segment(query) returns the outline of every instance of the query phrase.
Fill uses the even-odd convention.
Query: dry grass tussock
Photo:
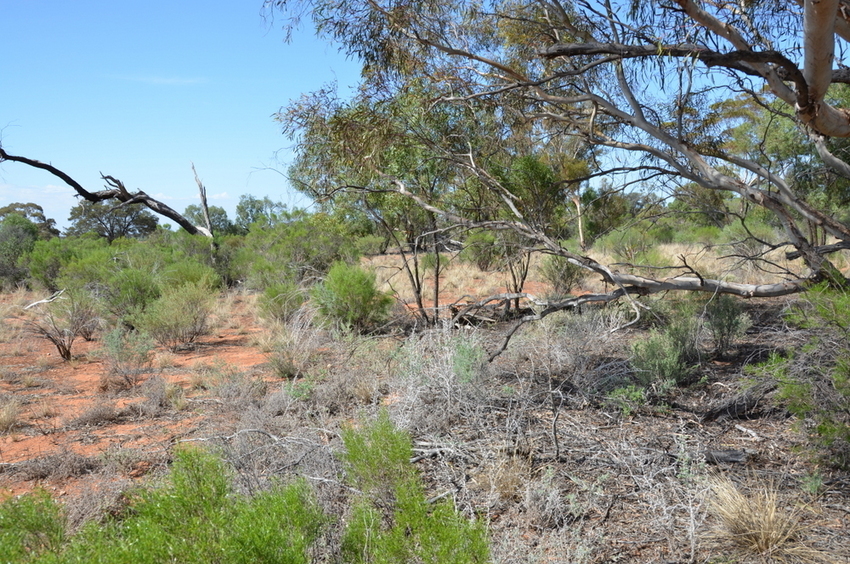
[[[0,434],[10,432],[19,423],[19,419],[21,412],[21,405],[20,401],[13,397],[4,397],[0,396]]]
[[[457,254],[442,253],[440,283],[441,301],[451,298],[453,300],[463,298],[471,287],[475,289],[475,299],[504,292],[508,277],[507,272],[484,272],[472,264],[461,260]],[[414,294],[407,273],[401,268],[401,255],[379,255],[364,259],[364,266],[375,271],[378,288],[382,291],[407,299]],[[434,288],[433,279],[433,268],[423,270],[420,262],[420,271],[424,273],[423,298],[428,305],[432,305]],[[529,272],[535,272],[543,257],[536,253],[532,258]],[[472,295],[467,298],[473,299]]]
[[[780,501],[778,488],[772,482],[760,483],[750,480],[752,493],[746,494],[727,476],[716,475],[709,478],[709,496],[708,511],[717,521],[716,527],[707,536],[710,543],[719,551],[730,548],[740,557],[758,557],[767,562],[798,563],[822,563],[835,562],[830,556],[805,544],[806,528],[803,517],[807,506],[784,507]]]

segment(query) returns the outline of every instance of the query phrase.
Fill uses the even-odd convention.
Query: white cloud
[[[155,194],[153,194],[151,198],[162,201],[185,201],[191,199],[186,197],[179,198],[167,195],[161,192]]]
[[[230,199],[230,195],[226,192],[222,192],[222,193],[211,195],[208,196],[208,199],[217,200],[223,200]]]

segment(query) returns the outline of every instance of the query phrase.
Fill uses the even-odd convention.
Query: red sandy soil
[[[27,462],[53,456],[68,458],[74,454],[85,457],[107,456],[121,449],[135,449],[142,453],[158,453],[165,460],[176,441],[192,436],[206,421],[195,407],[204,403],[205,390],[195,390],[192,385],[199,365],[224,365],[248,374],[263,374],[267,356],[253,343],[263,330],[257,323],[251,298],[240,296],[234,298],[231,316],[222,322],[216,332],[199,340],[192,349],[176,353],[170,366],[143,377],[148,378],[157,374],[167,382],[181,386],[191,408],[163,417],[147,417],[134,408],[146,400],[143,384],[119,392],[103,390],[102,381],[107,371],[101,353],[100,332],[91,343],[79,338],[72,344],[73,359],[66,362],[60,358],[54,345],[44,338],[26,331],[23,305],[44,297],[39,295],[0,294],[0,311],[6,311],[6,318],[0,321],[7,326],[9,337],[0,341],[0,400],[10,396],[20,401],[21,407],[16,424],[7,433],[0,433],[0,499],[42,487],[60,496],[73,491],[82,480],[78,478],[28,480],[19,473],[7,470]],[[79,424],[77,418],[110,405],[118,415],[117,421],[99,421],[91,425]],[[143,477],[151,468],[149,458],[142,456],[125,475],[131,478]],[[470,303],[472,294],[441,295],[441,305]],[[543,283],[528,281],[525,292],[543,296],[547,289]],[[156,354],[168,354],[164,349],[158,348]]]
[[[22,404],[17,423],[10,431],[0,436],[0,465],[7,466],[51,455],[70,456],[71,452],[88,458],[119,449],[135,449],[166,452],[174,442],[191,434],[202,418],[191,409],[167,418],[149,418],[140,414],[133,416],[133,405],[145,401],[143,385],[125,391],[111,392],[102,390],[101,382],[106,370],[98,350],[103,344],[98,340],[87,342],[81,339],[74,342],[72,361],[61,360],[52,342],[24,331],[0,344],[0,397],[11,395]],[[236,298],[233,309],[235,316],[214,334],[201,338],[194,348],[174,355],[173,366],[155,371],[169,383],[182,387],[189,402],[200,398],[204,391],[192,390],[191,380],[199,364],[225,363],[249,374],[266,362],[266,355],[250,344],[251,335],[261,330],[255,326],[254,317],[240,298]],[[0,473],[0,498],[42,486],[61,495],[74,487],[73,479],[54,483],[50,481],[24,481],[14,473]],[[119,420],[90,426],[77,424],[75,420],[93,409],[111,405],[120,416]],[[2,323],[23,328],[25,316],[21,307],[13,307]],[[149,464],[141,460],[128,472],[131,478],[146,474]],[[20,296],[11,297],[7,295],[0,298],[0,305],[7,306],[21,301]]]

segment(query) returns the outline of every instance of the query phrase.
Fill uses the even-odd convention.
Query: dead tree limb
[[[10,161],[20,163],[43,170],[57,177],[75,190],[77,195],[90,202],[97,202],[111,200],[119,201],[118,207],[125,205],[142,205],[162,216],[174,221],[181,227],[191,234],[212,237],[211,231],[207,227],[196,226],[173,208],[153,198],[141,190],[130,193],[121,181],[109,175],[100,174],[108,188],[104,190],[90,192],[68,174],[50,164],[26,157],[8,154],[0,145],[0,162]]]

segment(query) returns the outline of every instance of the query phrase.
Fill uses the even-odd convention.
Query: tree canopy
[[[56,221],[45,216],[44,210],[40,205],[33,203],[25,203],[15,202],[0,208],[0,222],[11,214],[18,214],[30,220],[37,226],[39,234],[39,238],[44,239],[59,236],[60,232],[56,227]]]
[[[780,295],[799,291],[809,282],[825,279],[840,285],[846,281],[829,260],[829,253],[850,247],[850,230],[826,197],[831,179],[850,179],[850,162],[843,159],[843,139],[850,136],[850,111],[846,110],[845,85],[850,79],[841,62],[850,34],[850,5],[844,1],[714,3],[685,0],[639,2],[524,0],[447,2],[443,0],[409,1],[267,0],[266,9],[283,12],[290,27],[310,18],[318,33],[363,64],[363,84],[352,100],[339,100],[330,87],[295,100],[277,116],[299,144],[295,180],[319,199],[336,199],[355,192],[400,197],[441,218],[441,227],[511,229],[530,245],[599,273],[615,290],[596,299],[612,299],[669,290],[731,293],[749,297]],[[533,181],[498,172],[515,170],[530,158],[549,164],[554,175],[548,186],[588,186],[598,193],[628,195],[638,189],[654,194],[656,202],[689,201],[720,226],[737,220],[746,238],[748,210],[761,209],[780,230],[761,250],[746,257],[772,276],[773,284],[735,283],[695,271],[685,262],[660,278],[647,277],[646,271],[620,264],[616,269],[562,247],[552,223],[539,217],[567,193],[541,194]],[[439,167],[442,185],[421,182],[411,171],[427,162]],[[766,254],[783,249],[792,266],[780,265]],[[418,152],[418,158],[406,160],[399,154]]]
[[[80,235],[90,232],[94,232],[111,242],[121,237],[140,237],[151,233],[157,228],[157,221],[155,216],[141,207],[135,206],[112,206],[106,203],[98,202],[93,203],[84,201],[73,207],[68,220],[72,223],[65,231],[65,235]]]

